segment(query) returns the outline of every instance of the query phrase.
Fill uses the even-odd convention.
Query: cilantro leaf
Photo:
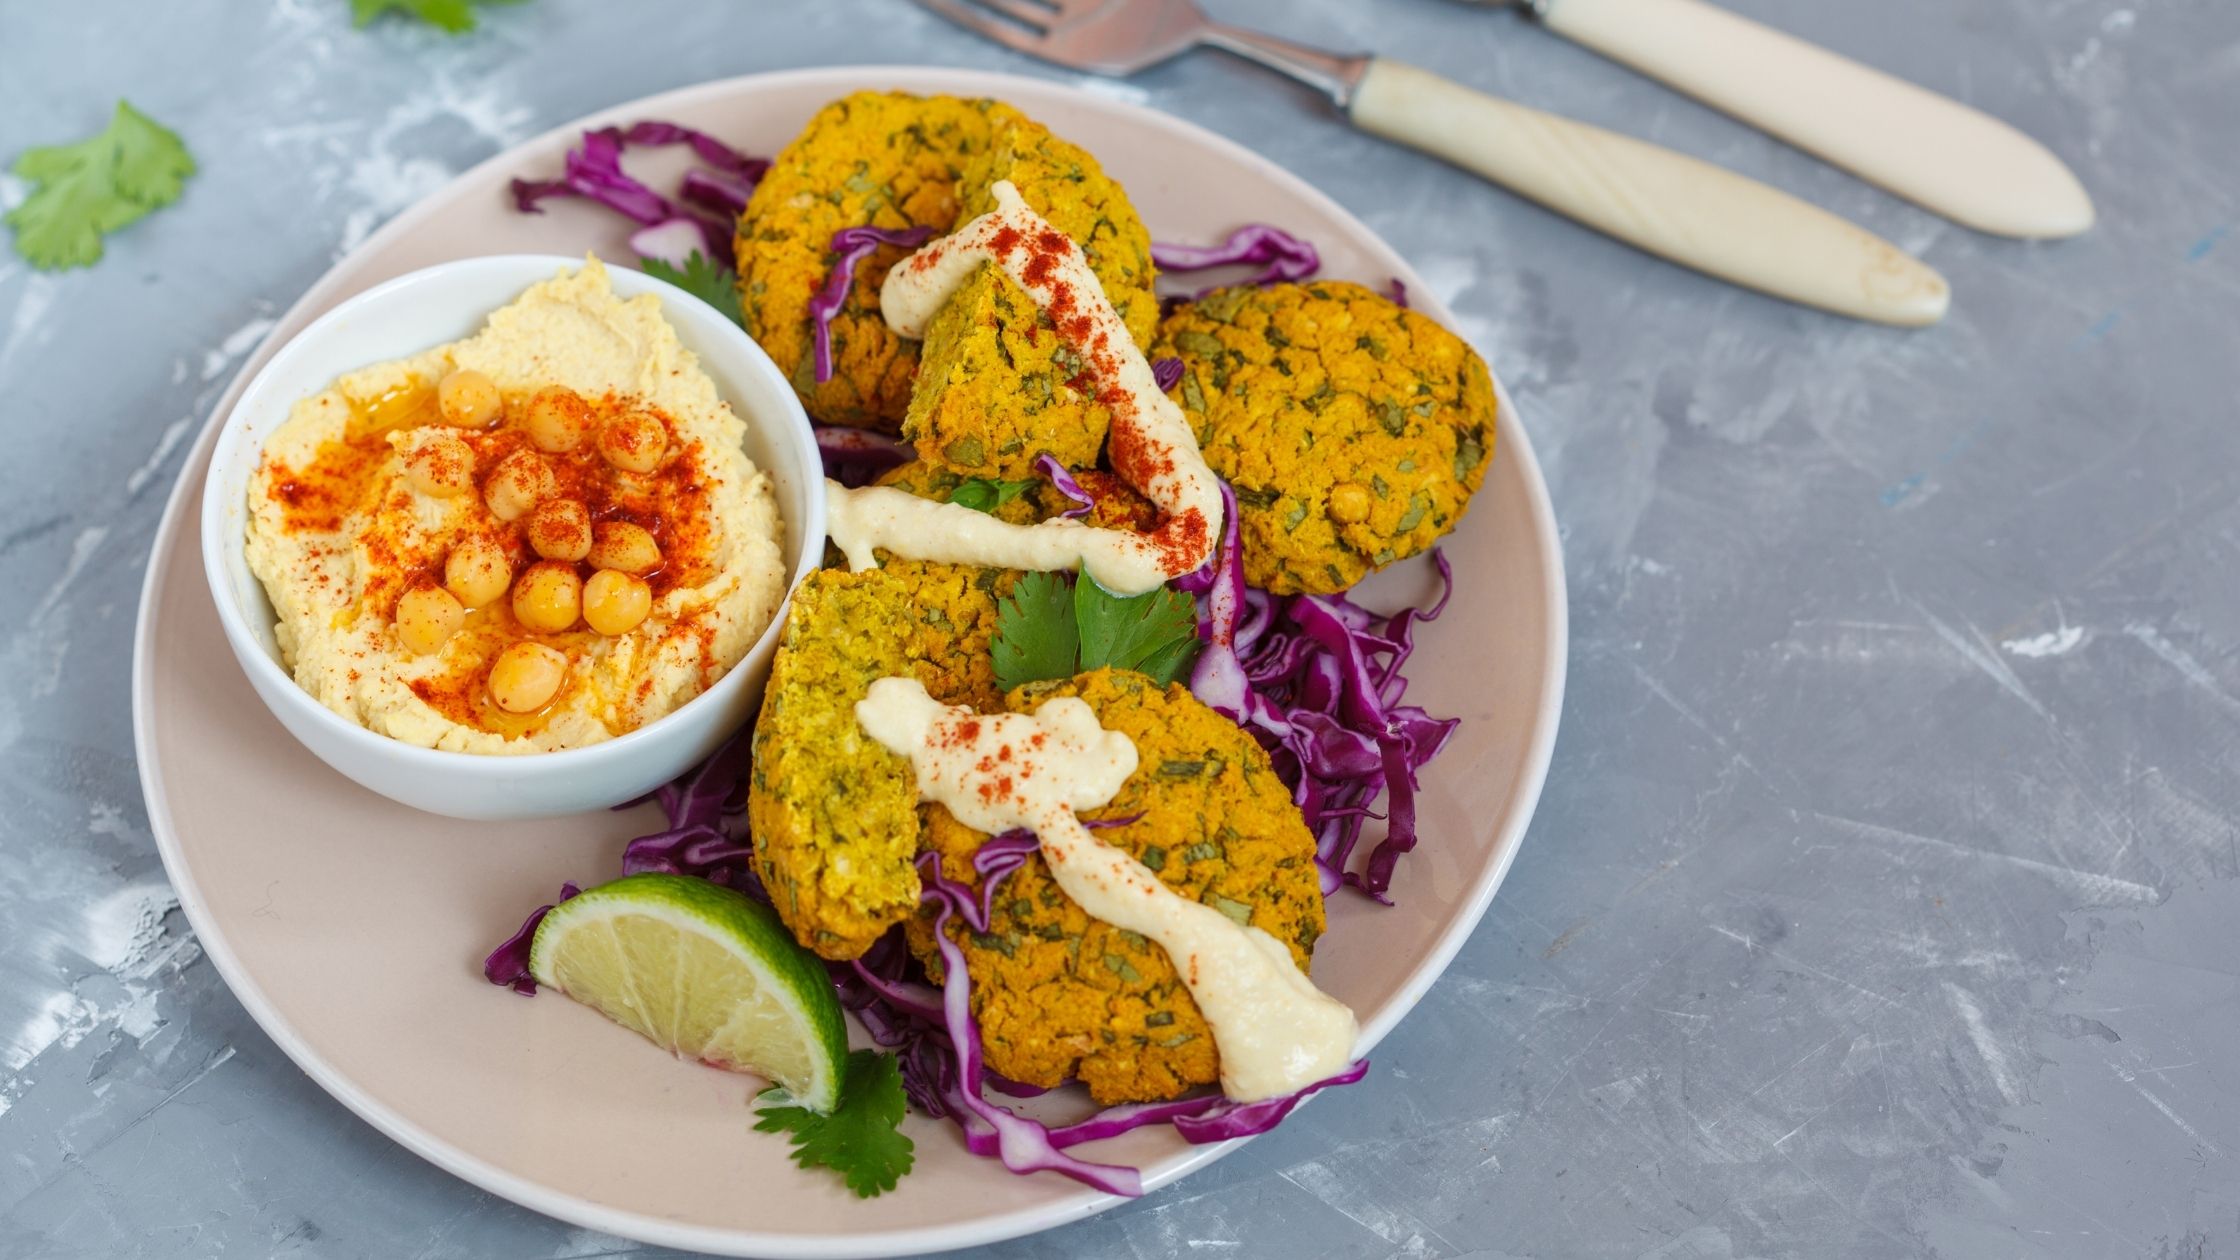
[[[108,127],[101,134],[75,144],[28,149],[17,157],[12,172],[38,187],[4,219],[13,230],[16,252],[35,267],[48,271],[91,265],[103,257],[103,237],[176,200],[196,166],[179,137],[120,99]]]
[[[643,273],[682,288],[727,315],[736,323],[742,320],[736,275],[730,270],[710,260],[695,250],[688,258],[682,270],[661,259],[643,258],[639,265]]]
[[[893,1189],[914,1164],[914,1142],[898,1128],[908,1108],[895,1056],[871,1050],[856,1050],[848,1056],[838,1108],[826,1116],[798,1106],[774,1104],[784,1096],[781,1090],[767,1091],[757,1099],[772,1099],[774,1105],[757,1107],[756,1132],[789,1132],[794,1161],[803,1168],[828,1167],[841,1173],[851,1191],[866,1199]]]
[[[1083,671],[1104,666],[1131,669],[1148,675],[1163,685],[1177,681],[1196,657],[1199,644],[1195,603],[1189,596],[1164,585],[1136,597],[1115,597],[1084,573],[1075,583],[1073,604]]]
[[[1007,690],[1030,681],[1070,678],[1077,670],[1079,647],[1072,602],[1062,577],[1054,573],[1034,572],[1022,575],[1010,595],[998,602],[996,629],[991,646],[995,675],[1000,686]]]
[[[517,3],[521,0],[351,0],[353,24],[361,29],[383,14],[394,11],[427,22],[450,34],[461,34],[472,30],[476,25],[472,10],[473,3]]]
[[[1165,685],[1185,677],[1199,650],[1195,605],[1190,597],[1167,586],[1126,599],[1111,594],[1086,575],[1075,580],[1069,595],[1063,577],[1048,573],[1024,574],[1010,596],[999,602],[995,635],[991,647],[997,681],[1007,690],[1030,681],[1065,679],[1104,666],[1136,670]]]
[[[950,493],[948,501],[983,512],[992,512],[997,508],[1012,501],[1037,483],[1030,480],[1013,481],[986,479],[971,479],[962,482]]]

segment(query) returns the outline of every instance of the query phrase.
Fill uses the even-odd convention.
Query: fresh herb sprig
[[[1037,484],[1032,480],[969,479],[960,483],[950,493],[947,501],[989,514],[1017,498]]]
[[[663,259],[643,258],[639,264],[641,272],[682,288],[727,315],[736,323],[742,319],[736,274],[695,250],[687,259],[682,270]]]
[[[772,1100],[770,1105],[757,1107],[756,1131],[789,1133],[793,1159],[801,1168],[824,1167],[840,1172],[849,1188],[859,1197],[870,1198],[893,1189],[914,1164],[914,1142],[898,1129],[908,1107],[895,1056],[871,1050],[856,1050],[847,1059],[838,1108],[828,1115],[785,1103],[783,1090],[766,1091],[757,1100]]]
[[[12,172],[35,186],[29,196],[4,218],[13,231],[15,251],[37,269],[52,270],[90,266],[102,258],[106,236],[177,200],[197,166],[179,136],[120,99],[107,129],[79,143],[28,149],[14,161]]]
[[[1185,594],[1164,586],[1134,597],[1115,596],[1085,575],[1071,580],[1049,572],[1022,575],[1011,594],[999,602],[992,651],[996,680],[1007,690],[1026,682],[1068,678],[1085,671],[1107,666],[1138,671],[1165,685],[1186,678],[1199,650],[1194,602]]]
[[[522,0],[351,0],[353,25],[363,28],[383,14],[394,12],[431,24],[450,34],[462,34],[475,29],[474,4],[503,4],[518,3]]]

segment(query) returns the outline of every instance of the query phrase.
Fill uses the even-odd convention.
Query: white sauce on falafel
[[[1082,568],[1116,594],[1138,595],[1204,565],[1224,526],[1220,484],[1201,454],[1183,410],[1159,389],[1150,366],[1078,245],[1028,207],[1009,180],[990,186],[997,207],[901,261],[885,276],[880,307],[891,330],[903,337],[921,339],[936,313],[983,262],[995,262],[1048,314],[1061,337],[1081,356],[1094,394],[1111,412],[1109,448],[1115,471],[1161,510],[1160,527],[1144,534],[1061,521],[1015,526],[961,505],[936,503],[891,487],[847,488],[828,482],[828,534],[856,570],[873,566],[875,549],[910,558],[1046,571]]]
[[[1054,698],[1031,713],[986,714],[935,701],[914,678],[879,679],[855,708],[858,721],[875,740],[912,762],[920,799],[944,804],[963,824],[993,834],[1024,826],[1038,835],[1041,855],[1061,889],[1092,916],[1156,941],[1168,955],[1214,1034],[1224,1094],[1240,1102],[1285,1096],[1340,1072],[1351,1059],[1359,1028],[1352,1010],[1315,988],[1277,938],[1173,891],[1132,856],[1095,838],[1075,814],[1111,801],[1137,767],[1138,751],[1125,733],[1103,730],[1092,707],[1076,697]]]

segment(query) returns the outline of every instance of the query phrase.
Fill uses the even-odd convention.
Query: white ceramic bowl
[[[262,700],[293,735],[330,766],[369,789],[421,810],[467,819],[515,819],[553,816],[607,807],[640,796],[702,759],[745,720],[759,699],[784,613],[783,605],[743,660],[701,696],[642,728],[588,748],[514,756],[493,756],[418,748],[367,730],[313,700],[281,665],[272,606],[244,556],[248,485],[265,441],[299,399],[319,392],[344,373],[465,337],[531,285],[583,264],[579,257],[505,255],[460,260],[400,276],[347,301],[304,329],[263,366],[222,424],[202,500],[200,550],[226,638]],[[664,316],[747,425],[746,452],[772,479],[784,530],[789,591],[823,555],[825,506],[821,466],[810,424],[786,378],[758,345],[725,315],[672,285],[619,266],[608,269],[613,289],[624,298],[652,292],[662,301]]]

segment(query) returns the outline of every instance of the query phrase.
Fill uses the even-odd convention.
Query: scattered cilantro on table
[[[352,19],[355,26],[363,28],[382,15],[393,11],[431,24],[448,33],[459,34],[473,30],[476,25],[472,10],[474,3],[503,4],[518,3],[522,0],[351,0]]]
[[[914,1143],[898,1129],[906,1111],[905,1094],[894,1055],[861,1049],[848,1055],[838,1108],[826,1116],[795,1105],[758,1106],[756,1131],[789,1133],[794,1161],[803,1168],[824,1167],[840,1171],[850,1189],[859,1197],[870,1198],[895,1188],[900,1178],[912,1170]],[[783,1098],[783,1091],[771,1090],[759,1098]]]
[[[991,512],[1015,499],[1036,484],[1031,480],[1017,480],[971,479],[960,483],[950,494],[948,501],[983,512]]]
[[[176,200],[196,166],[179,136],[120,99],[108,127],[101,134],[74,144],[33,148],[22,153],[11,167],[15,175],[35,185],[30,195],[4,218],[13,231],[16,252],[37,269],[54,270],[92,265],[103,256],[103,235],[113,232]]]
[[[732,271],[709,259],[696,250],[689,256],[682,270],[662,259],[643,258],[638,265],[643,273],[665,281],[685,290],[726,314],[735,322],[740,322],[742,317],[736,277]]]
[[[1010,595],[999,602],[992,651],[996,680],[1007,690],[1026,682],[1069,678],[1082,672],[1108,666],[1138,671],[1165,685],[1186,677],[1199,649],[1194,601],[1166,585],[1134,597],[1114,596],[1085,575],[1073,580],[1070,592],[1065,577],[1048,573],[1023,574]]]

